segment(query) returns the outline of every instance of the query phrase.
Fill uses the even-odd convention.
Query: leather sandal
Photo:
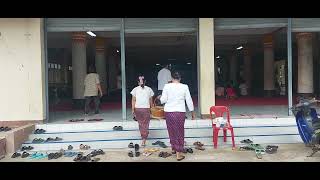
[[[29,156],[30,154],[29,153],[24,151],[21,156],[21,158],[25,158]]]
[[[134,156],[132,151],[129,151],[128,156],[130,157],[134,157]]]
[[[17,152],[16,152],[12,154],[11,158],[15,158],[21,156],[21,154]]]
[[[177,161],[182,161],[180,160],[186,159],[184,158],[186,157],[181,155],[181,158],[177,158]]]

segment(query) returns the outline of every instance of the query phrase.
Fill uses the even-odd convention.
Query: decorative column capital
[[[312,38],[313,34],[310,32],[300,32],[302,33],[297,33],[296,36],[297,39],[308,38]]]
[[[274,44],[274,39],[272,34],[267,34],[269,35],[266,35],[263,39],[264,48],[272,48]]]
[[[96,39],[96,51],[104,51],[105,49],[105,38],[99,37],[97,38]]]
[[[244,48],[243,51],[244,56],[249,56],[251,53],[251,49],[249,48]]]
[[[76,32],[72,33],[72,40],[78,42],[85,42],[86,38],[86,33],[84,32]]]

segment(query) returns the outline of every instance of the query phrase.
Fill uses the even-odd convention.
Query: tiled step
[[[106,122],[84,123],[52,124],[47,124],[37,125],[36,128],[41,128],[46,130],[46,133],[42,134],[33,134],[29,136],[29,140],[22,145],[30,145],[34,147],[34,151],[45,151],[65,149],[70,145],[74,146],[75,149],[78,149],[80,144],[85,144],[89,145],[94,149],[102,148],[106,149],[121,148],[126,148],[130,142],[136,143],[140,143],[141,140],[137,122],[132,121],[128,122]],[[260,118],[261,119],[233,119],[232,123],[234,127],[236,144],[239,144],[242,139],[252,139],[256,143],[264,144],[267,143],[277,144],[284,143],[300,143],[302,142],[293,118],[284,118],[272,119],[268,118],[264,119]],[[212,145],[212,129],[210,120],[187,120],[185,123],[185,140],[187,144],[191,144],[196,141],[200,141],[209,146],[210,148]],[[168,134],[165,121],[153,120],[150,124],[149,145],[156,140],[160,140],[165,142],[169,146]],[[35,138],[47,139],[49,137],[54,138],[59,137],[63,139],[62,141],[38,144],[30,142]],[[219,140],[219,146],[227,145],[230,146],[231,138],[228,138],[228,143],[223,143],[222,137]],[[124,130],[122,131],[114,131],[111,129],[115,126],[123,126]],[[220,131],[220,137],[223,134]]]

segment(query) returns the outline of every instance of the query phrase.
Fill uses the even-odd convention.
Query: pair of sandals
[[[89,154],[85,156],[82,155],[84,154],[79,153],[73,160],[73,161],[78,162],[96,162],[100,161],[100,158],[91,158],[91,155]]]
[[[79,148],[81,149],[79,150],[87,150],[91,148],[89,145],[86,145],[80,144]]]
[[[129,151],[128,154],[129,157],[134,157],[135,154],[135,157],[139,157],[140,156],[140,152],[139,151],[140,147],[139,144],[132,145],[134,144],[131,142],[130,142],[128,146],[130,148],[134,148],[135,149],[135,153],[134,155],[133,151]]]
[[[0,127],[0,132],[3,132],[1,131],[6,132],[12,130],[12,128],[6,127]]]
[[[21,153],[16,152],[12,154],[11,158],[16,158],[21,156]]]
[[[267,147],[266,145],[265,152],[269,154],[273,154],[277,152],[278,146],[270,145],[268,145]]]
[[[152,143],[152,145],[158,145],[163,148],[167,148],[168,147],[164,142],[160,141],[155,141],[157,142]]]
[[[91,121],[102,121],[104,119],[89,119],[88,121],[90,122]]]
[[[101,149],[97,150],[93,150],[90,154],[91,157],[94,157],[98,155],[103,155],[106,153]]]
[[[34,132],[34,134],[42,134],[46,132],[46,130],[42,129],[36,129]]]
[[[32,142],[33,143],[41,143],[45,142],[45,140],[41,138],[34,138]]]
[[[69,122],[77,122],[84,121],[84,119],[73,119],[69,120]]]
[[[64,157],[73,157],[79,154],[78,152],[64,152]]]
[[[139,144],[135,144],[134,146],[132,142],[130,142],[128,146],[128,148],[133,148],[136,150],[134,151],[139,151],[140,147]]]
[[[32,146],[23,146],[21,149],[21,151],[26,151],[34,149]]]
[[[202,146],[204,146],[204,144],[198,141],[196,142],[193,143],[193,144],[195,147],[195,149],[203,151],[206,149]]]
[[[243,139],[245,140],[241,140],[240,142],[246,144],[252,144],[254,142],[252,140],[248,139]]]
[[[184,154],[188,153],[192,154],[193,153],[193,149],[191,148],[184,148],[183,151]],[[176,154],[176,151],[174,150],[172,150],[172,154]]]
[[[28,157],[31,159],[42,159],[47,157],[48,155],[47,154],[39,153],[36,152],[32,154]]]
[[[55,153],[49,153],[48,156],[48,160],[55,159],[57,159],[63,156],[63,153],[61,152],[57,152]]]
[[[114,125],[113,130],[118,131],[122,131],[123,129],[123,127],[121,126],[115,126]]]
[[[167,152],[161,151],[158,156],[164,158],[166,158],[172,156],[172,154]]]
[[[51,137],[47,138],[48,139],[44,142],[51,142],[58,141],[62,141],[62,138],[56,137],[57,138],[52,138]]]

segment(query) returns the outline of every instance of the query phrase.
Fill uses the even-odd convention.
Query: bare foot
[[[142,140],[141,146],[144,147],[146,146],[146,139]]]

